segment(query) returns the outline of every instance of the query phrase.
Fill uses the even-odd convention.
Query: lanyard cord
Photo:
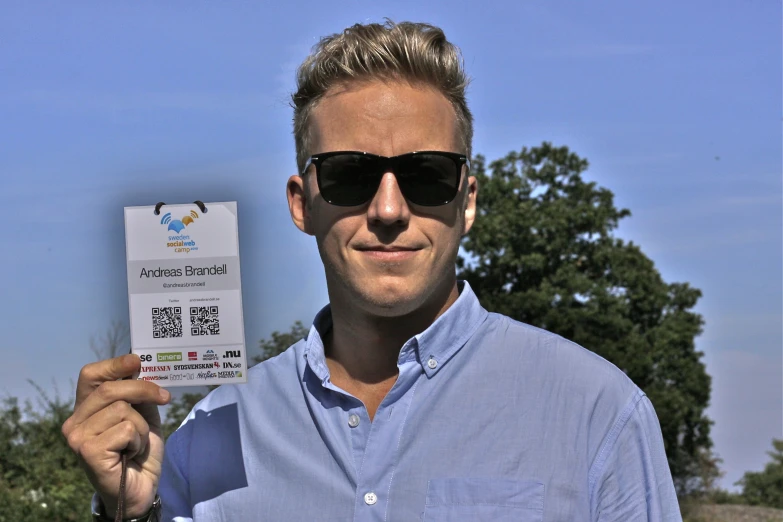
[[[116,513],[115,516],[115,522],[122,522],[124,513],[125,496],[127,469],[127,449],[121,452],[121,473]],[[127,376],[121,380],[128,380],[132,378],[131,376]],[[132,348],[128,352],[133,354]]]
[[[127,454],[124,450],[121,455],[121,475],[119,489],[117,508],[115,518],[115,522],[122,522],[123,518],[125,495],[127,468]]]

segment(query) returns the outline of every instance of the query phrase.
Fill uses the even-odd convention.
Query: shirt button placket
[[[414,386],[422,372],[421,364],[412,360],[400,366],[400,374],[393,388],[379,406],[372,421],[364,408],[345,412],[359,414],[360,424],[354,428],[349,428],[354,448],[354,456],[357,473],[357,477],[354,501],[355,505],[353,522],[383,522],[388,512],[396,459],[403,430],[405,417],[413,396]],[[360,451],[360,442],[364,443]]]
[[[360,477],[357,486],[357,500],[359,504],[355,513],[354,522],[381,522],[385,514],[385,500],[381,501],[375,488],[379,486],[378,477],[373,475]],[[359,411],[349,415],[347,421],[353,436],[369,437],[369,430],[377,430],[383,428],[381,419],[376,418],[376,423],[369,422]],[[372,473],[373,467],[368,462],[362,462]],[[386,410],[382,408],[377,411],[379,416]],[[365,455],[368,459],[372,459],[374,455]],[[365,451],[369,450],[365,446]]]

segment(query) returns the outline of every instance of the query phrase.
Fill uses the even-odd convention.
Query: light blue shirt
[[[165,521],[452,521],[534,521],[681,521],[657,416],[648,398],[615,365],[561,337],[483,309],[467,283],[461,282],[458,300],[425,331],[408,340],[399,352],[399,378],[378,409],[372,423],[362,402],[331,383],[321,337],[332,326],[329,306],[320,311],[307,337],[280,355],[249,370],[248,384],[220,386],[197,405],[180,428],[167,442],[159,492]]]

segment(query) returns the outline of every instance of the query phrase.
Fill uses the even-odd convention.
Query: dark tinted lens
[[[451,202],[457,194],[461,168],[459,163],[448,157],[432,154],[422,153],[401,157],[395,166],[395,173],[403,195],[412,203],[424,206],[437,206]]]
[[[332,205],[347,206],[362,205],[372,198],[377,190],[382,175],[379,171],[379,163],[376,159],[359,154],[341,154],[325,158],[319,167],[319,189],[323,198]]]

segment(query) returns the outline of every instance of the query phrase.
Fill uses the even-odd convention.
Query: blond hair
[[[309,122],[313,109],[328,90],[334,86],[353,81],[389,80],[402,81],[434,88],[445,96],[452,105],[456,113],[459,137],[465,154],[470,157],[472,145],[473,125],[472,116],[466,102],[466,88],[470,79],[465,75],[462,57],[458,48],[449,42],[440,28],[428,24],[407,22],[395,23],[387,19],[385,23],[357,24],[339,33],[322,38],[297,70],[297,91],[292,95],[297,165],[301,173],[311,153]]]

